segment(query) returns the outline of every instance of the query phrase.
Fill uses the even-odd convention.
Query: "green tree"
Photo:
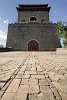
[[[56,29],[57,27],[57,32],[58,36],[64,38],[63,45],[64,43],[64,47],[67,47],[67,24],[62,22],[63,21],[58,21],[57,24]]]
[[[5,47],[1,44],[0,43],[0,48],[4,48]]]

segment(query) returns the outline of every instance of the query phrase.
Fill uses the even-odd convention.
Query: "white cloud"
[[[2,21],[6,24],[8,24],[8,20],[6,20]]]
[[[0,21],[2,19],[0,16]]]
[[[3,33],[0,29],[0,34],[4,34]]]
[[[0,29],[0,44],[3,44],[1,45],[6,46],[6,43],[7,35],[4,31],[3,33]]]
[[[3,21],[1,22],[8,25],[9,21],[7,20],[5,20],[0,17],[0,21]]]
[[[6,46],[7,33],[6,30],[4,33],[0,28],[0,44],[3,44],[1,45]],[[8,26],[8,20],[5,20],[0,17],[0,20],[1,24]]]
[[[0,35],[0,40],[3,40],[1,41],[0,42],[2,42],[4,41],[5,42],[7,35]]]

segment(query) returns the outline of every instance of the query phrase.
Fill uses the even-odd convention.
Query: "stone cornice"
[[[50,11],[50,8],[52,7],[48,7],[48,4],[44,5],[46,4],[43,4],[39,5],[19,5],[19,7],[16,7],[17,11]]]

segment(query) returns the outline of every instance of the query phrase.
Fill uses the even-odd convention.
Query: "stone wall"
[[[25,20],[25,22],[30,22],[30,18],[33,16],[37,18],[37,22],[41,23],[41,21],[43,18],[45,23],[46,21],[48,24],[49,20],[49,12],[45,11],[31,11],[33,12],[29,11],[23,11],[25,12],[19,11],[18,14],[18,22],[20,22],[21,23],[24,18]]]
[[[57,48],[57,53],[61,53],[59,54],[63,53],[61,54],[66,53],[67,53],[67,48]]]
[[[40,24],[36,22],[34,23],[35,22],[31,22],[29,23],[25,24],[27,23],[20,23],[22,24],[17,23],[13,24],[9,24],[8,28],[8,32],[7,39],[6,47],[11,47],[16,50],[28,50],[28,43],[30,40],[34,40],[33,39],[38,41],[39,43],[39,50],[41,51],[46,50],[50,50],[52,48],[59,48],[60,46],[60,42],[56,34],[56,31],[55,24],[49,23],[42,23]]]

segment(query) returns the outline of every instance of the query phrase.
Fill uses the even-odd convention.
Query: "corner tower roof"
[[[51,7],[48,7],[48,4],[25,4],[23,5],[19,4],[19,7],[16,7],[17,11],[48,11],[49,12]]]

